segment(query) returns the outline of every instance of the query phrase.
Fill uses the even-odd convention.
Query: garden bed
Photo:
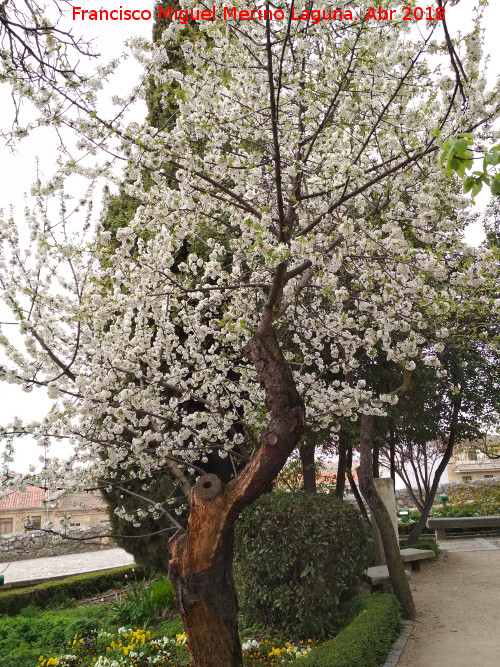
[[[188,667],[190,663],[186,642],[179,616],[174,611],[170,583],[163,579],[150,582],[130,582],[125,589],[113,589],[93,597],[83,605],[44,611],[33,605],[28,605],[16,616],[0,615],[0,651],[2,667],[110,667],[115,660],[121,667],[148,667],[152,665],[175,665],[179,667]],[[398,605],[393,596],[382,595],[356,599],[345,607],[343,621],[346,626],[337,637],[325,642],[310,637],[300,641],[268,628],[254,626],[243,629],[241,635],[245,667],[278,665],[296,663],[297,659],[303,660],[305,666],[337,665],[325,661],[321,656],[342,655],[347,651],[353,659],[358,654],[366,657],[366,647],[371,646],[374,662],[350,662],[348,667],[364,667],[382,664],[380,656],[388,652],[400,618]],[[381,647],[381,635],[385,638]]]

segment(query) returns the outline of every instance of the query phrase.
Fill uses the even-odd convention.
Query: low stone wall
[[[97,537],[93,539],[80,539],[90,537],[94,535],[101,535],[110,531],[110,524],[105,523],[95,526],[69,528],[66,534],[70,537],[79,539],[65,539],[39,530],[4,535],[0,535],[0,563],[43,557],[55,556],[92,551],[116,547],[114,540],[108,537]]]

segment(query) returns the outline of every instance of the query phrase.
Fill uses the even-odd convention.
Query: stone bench
[[[500,528],[500,516],[476,516],[472,517],[429,517],[427,520],[427,526],[434,529],[438,540],[445,540],[447,537],[446,530],[456,528],[467,528],[472,532],[478,528],[493,527]]]
[[[400,550],[402,560],[405,563],[409,562],[411,565],[412,571],[420,571],[420,561],[427,560],[435,558],[435,554],[433,550],[429,550],[413,548],[405,548]]]
[[[371,586],[372,591],[393,592],[388,589],[385,589],[384,586],[391,586],[390,578],[388,568],[385,564],[368,568],[364,573],[365,579],[367,579]],[[411,579],[411,572],[405,569],[407,579]]]
[[[387,565],[381,565],[368,568],[364,574],[365,579],[370,583],[372,590],[381,590],[383,586],[390,585],[390,578]],[[427,550],[411,548],[400,549],[402,561],[405,563],[409,562],[413,571],[420,571],[420,561],[435,558],[435,553],[431,550]],[[407,578],[411,580],[411,571],[405,570]]]

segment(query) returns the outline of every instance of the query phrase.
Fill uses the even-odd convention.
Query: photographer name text
[[[223,7],[217,16],[216,6],[211,9],[195,9],[169,8],[158,7],[158,20],[175,21],[184,25],[191,21],[213,21],[217,20],[264,21],[270,20],[281,21],[288,17],[291,21],[303,21],[316,24],[322,21],[392,21],[396,20],[411,21],[439,21],[445,19],[445,9],[441,7],[402,7],[399,13],[394,9],[385,9],[380,6],[370,7],[357,15],[355,11],[348,9],[301,10],[292,7],[291,14],[286,15],[284,10],[279,9],[273,10],[260,7],[253,9],[240,9],[236,7]],[[73,6],[73,20],[108,21],[131,21],[150,20],[154,17],[150,10],[132,9],[125,9],[121,6],[117,9],[111,9],[89,10]]]

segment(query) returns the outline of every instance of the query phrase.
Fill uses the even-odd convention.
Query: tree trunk
[[[395,450],[395,439],[394,428],[391,423],[389,434],[389,448],[390,470],[390,475],[395,485],[396,477],[396,473]]]
[[[346,472],[350,486],[352,492],[356,500],[361,514],[369,526],[371,527],[371,523],[362,498],[360,494],[352,473],[352,455],[353,457],[352,447],[348,447],[347,451]]]
[[[402,607],[405,618],[414,619],[416,611],[412,595],[401,558],[399,545],[389,513],[377,493],[373,480],[373,468],[371,435],[373,427],[373,415],[362,415],[361,420],[360,451],[361,462],[358,471],[361,492],[368,505],[380,531],[383,546],[391,582],[394,592]]]
[[[423,507],[420,518],[411,531],[404,545],[409,545],[416,544],[421,535],[432,507],[438,486],[442,475],[452,455],[455,443],[458,426],[458,418],[461,407],[461,398],[457,397],[453,402],[453,410],[450,422],[450,428],[447,446],[442,458],[434,474],[433,481]]]
[[[232,574],[233,539],[235,521],[242,510],[253,502],[263,493],[285,464],[288,457],[297,445],[305,430],[305,412],[303,402],[296,389],[292,374],[283,356],[272,327],[268,326],[264,332],[257,331],[244,349],[244,353],[255,365],[258,379],[265,388],[266,405],[270,414],[269,423],[262,429],[256,451],[247,465],[234,479],[224,485],[215,474],[205,474],[198,479],[191,492],[191,511],[187,530],[179,530],[169,542],[170,559],[169,573],[174,589],[178,609],[186,632],[192,667],[240,667],[243,662],[238,634],[237,599]]]
[[[311,493],[317,493],[315,462],[315,445],[304,440],[299,446],[299,452],[302,466],[303,482],[303,491]]]
[[[372,451],[372,478],[376,478],[380,477],[379,453],[379,444],[372,445],[371,453]]]
[[[339,439],[339,457],[336,482],[335,496],[341,499],[343,499],[345,491],[345,478],[346,474],[347,452],[347,444],[345,440],[345,437],[340,430]],[[351,456],[352,454],[352,448],[351,450]]]
[[[188,645],[192,665],[210,667],[242,666],[242,655],[238,631],[237,598],[232,571],[234,526],[226,522],[220,523],[222,494],[211,500],[196,498],[196,491],[192,496],[197,507],[191,510],[188,533],[183,533],[180,539],[173,538],[169,568],[169,575],[175,591],[177,604],[188,639]],[[221,486],[216,475],[204,475],[202,485],[212,482],[209,478],[214,478],[214,489]]]

